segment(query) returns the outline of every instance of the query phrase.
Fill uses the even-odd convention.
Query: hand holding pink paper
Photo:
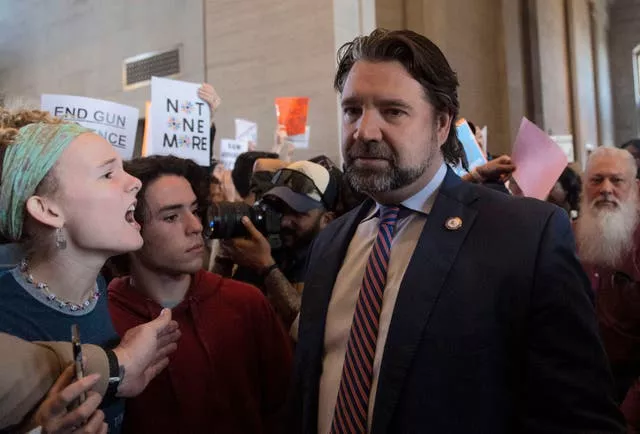
[[[561,148],[543,131],[527,119],[523,117],[514,146],[511,158],[516,167],[513,176],[525,196],[545,200],[568,163],[567,157]]]

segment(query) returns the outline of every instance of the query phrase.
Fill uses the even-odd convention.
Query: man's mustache
[[[605,198],[599,198],[592,201],[591,206],[594,207],[600,204],[608,203],[611,204],[618,206],[619,204],[620,203],[616,200],[613,200]]]
[[[394,162],[395,160],[395,155],[390,146],[383,142],[373,141],[363,142],[357,140],[347,153],[348,160],[351,161],[358,158],[367,158],[388,160]]]

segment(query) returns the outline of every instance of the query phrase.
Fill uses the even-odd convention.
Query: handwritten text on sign
[[[226,139],[222,139],[220,149],[220,159],[226,169],[232,170],[239,155],[243,153],[248,151],[248,142],[241,142],[236,140]]]

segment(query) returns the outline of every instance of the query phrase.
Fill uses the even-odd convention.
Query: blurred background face
[[[280,234],[283,246],[289,249],[303,248],[309,245],[321,230],[323,227],[323,216],[325,213],[323,209],[314,209],[305,213],[301,213],[294,210],[281,200],[269,197],[269,201],[278,212],[282,213],[281,229]]]
[[[185,178],[174,175],[165,175],[156,179],[147,187],[144,198],[145,212],[145,218],[142,227],[142,235],[145,241],[144,246],[133,255],[148,269],[161,273],[173,275],[188,273],[196,273],[202,266],[204,247],[204,241],[202,235],[203,226],[198,215],[198,205],[196,197],[190,184]]]
[[[627,201],[632,193],[632,189],[637,188],[635,178],[630,175],[625,161],[622,161],[614,156],[604,155],[591,163],[588,169],[587,180],[585,187],[585,193],[589,206],[599,209],[615,209],[620,207],[621,203]]]
[[[210,199],[211,203],[216,203],[224,201],[224,196],[222,186],[218,180],[214,179],[209,185],[209,191]]]
[[[636,162],[636,166],[640,168],[640,150],[637,146],[633,145],[628,146],[624,147],[624,149],[631,153],[634,158]]]
[[[631,176],[627,161],[607,155],[602,155],[595,161],[590,162],[586,176],[585,192],[580,210],[580,217],[577,222],[576,231],[576,239],[581,260],[588,263],[613,266],[619,265],[633,246],[635,233],[638,222],[638,189],[635,177]]]
[[[138,223],[134,220],[132,211],[136,201],[136,194],[140,187],[140,181],[125,172],[122,166],[122,160],[112,146],[103,138],[95,134],[83,134],[71,142],[54,168],[54,176],[58,184],[52,200],[61,207],[64,217],[64,227],[68,237],[68,246],[84,251],[102,251],[109,255],[137,250],[142,244]]]

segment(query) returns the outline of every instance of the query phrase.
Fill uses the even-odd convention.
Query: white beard
[[[576,227],[576,240],[581,261],[588,264],[612,267],[621,265],[626,257],[634,249],[634,235],[639,218],[638,207],[638,194],[636,193],[624,203],[619,203],[619,207],[615,209],[599,209],[590,204],[583,198],[580,215]]]

